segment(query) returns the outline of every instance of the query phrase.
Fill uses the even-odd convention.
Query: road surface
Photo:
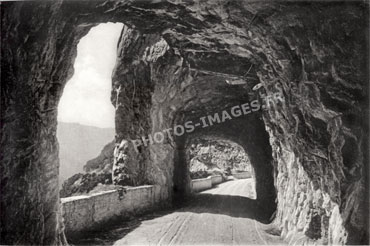
[[[225,182],[212,189],[198,194],[189,204],[182,208],[159,217],[143,220],[136,228],[132,230],[123,237],[118,240],[116,232],[116,239],[113,245],[198,245],[202,244],[211,245],[237,245],[256,244],[260,245],[273,244],[284,244],[278,236],[271,235],[264,230],[267,226],[258,221],[258,209],[254,200],[247,197],[254,197],[254,190],[252,187],[252,179],[237,180]]]

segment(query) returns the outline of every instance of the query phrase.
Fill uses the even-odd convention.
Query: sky
[[[77,56],[74,65],[74,76],[68,81],[66,85],[58,107],[58,121],[79,123],[85,125],[95,126],[103,128],[114,127],[114,108],[110,101],[111,89],[111,78],[116,59],[117,45],[118,40],[123,24],[105,23],[107,24],[101,24],[91,29],[87,35],[81,39],[77,47]]]

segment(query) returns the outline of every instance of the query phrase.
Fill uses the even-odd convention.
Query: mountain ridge
[[[103,128],[101,127],[84,125],[79,123],[66,122],[58,121],[57,134],[59,145],[59,157],[60,161],[59,176],[59,180],[60,186],[67,179],[77,173],[83,172],[83,166],[90,160],[98,156],[105,145],[114,139],[115,132],[115,128]]]

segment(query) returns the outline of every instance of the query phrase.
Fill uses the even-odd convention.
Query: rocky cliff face
[[[368,5],[365,1],[351,2],[260,2],[238,1],[181,1],[61,2],[2,3],[2,40],[1,132],[2,157],[1,174],[1,241],[6,244],[54,244],[65,243],[59,211],[58,180],[58,147],[56,139],[56,107],[66,82],[73,72],[73,62],[78,41],[93,26],[106,21],[121,22],[126,25],[118,46],[117,63],[113,78],[112,102],[116,109],[116,147],[114,151],[114,183],[119,184],[153,183],[161,187],[162,198],[167,201],[183,196],[188,192],[189,175],[185,160],[186,144],[189,138],[204,136],[231,140],[241,145],[246,151],[255,170],[257,199],[262,206],[271,206],[276,198],[277,213],[274,222],[281,230],[283,237],[293,243],[316,242],[326,244],[367,243],[368,187],[368,33]],[[131,141],[198,118],[263,97],[267,103],[267,108],[210,127],[198,128],[188,134],[167,135],[160,144],[141,145],[137,153]],[[270,98],[277,92],[281,93],[284,100],[275,101]]]
[[[83,194],[92,193],[98,189],[100,190],[105,189],[112,189],[112,177],[113,157],[113,153],[115,145],[115,140],[105,145],[101,152],[97,157],[86,162],[86,163],[83,167],[84,172],[77,173],[63,182],[62,188],[60,192],[60,197],[66,197]]]
[[[239,171],[245,171],[252,172],[251,165],[248,157],[242,148],[236,144],[231,142],[210,140],[202,139],[197,139],[189,143],[188,151],[186,157],[189,167],[191,178],[197,177],[197,172],[202,171],[207,171],[211,172],[213,171],[220,172],[224,174]]]
[[[60,161],[59,180],[62,184],[65,180],[73,175],[83,171],[83,167],[87,162],[98,154],[107,142],[111,141],[114,137],[115,130],[111,128],[101,128],[83,125],[75,123],[70,123],[58,122],[57,136],[59,144],[59,157]]]

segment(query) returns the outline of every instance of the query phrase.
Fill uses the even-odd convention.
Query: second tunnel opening
[[[189,173],[191,180],[191,188],[193,192],[202,191],[210,188],[211,187],[218,187],[220,183],[225,182],[233,183],[233,188],[221,192],[224,194],[248,197],[252,199],[256,199],[255,184],[255,177],[254,170],[246,153],[241,146],[234,142],[226,140],[201,138],[197,138],[195,139],[191,139],[187,145],[186,152],[186,158],[188,165]]]

